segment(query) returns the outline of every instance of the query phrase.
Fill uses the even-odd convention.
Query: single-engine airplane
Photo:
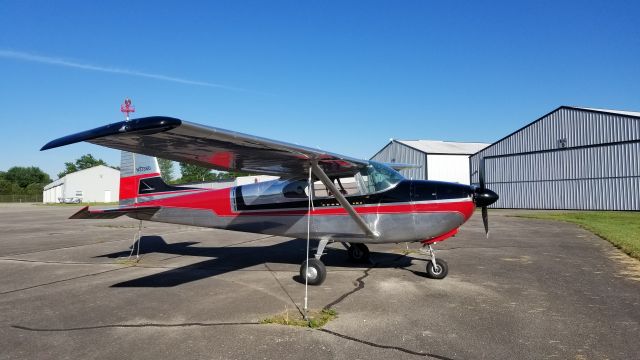
[[[69,218],[76,219],[110,219],[125,215],[140,220],[199,226],[299,238],[309,237],[320,241],[315,256],[304,261],[300,268],[300,277],[311,285],[320,285],[326,279],[326,268],[320,259],[328,242],[342,242],[352,260],[367,261],[369,256],[368,243],[420,242],[428,249],[427,276],[440,280],[448,274],[448,267],[445,261],[436,257],[431,245],[454,236],[461,225],[471,217],[476,207],[481,207],[485,231],[488,235],[487,206],[498,200],[498,195],[485,187],[482,163],[479,187],[443,182],[405,179],[397,170],[411,166],[404,164],[387,164],[357,159],[307,147],[197,124],[170,117],[153,116],[118,122],[60,138],[47,143],[41,151],[84,141],[122,151],[119,207],[110,209],[95,210],[85,207]],[[174,186],[165,183],[161,177],[156,157],[193,164],[224,171],[239,171],[254,174],[277,175],[280,179],[215,190]]]

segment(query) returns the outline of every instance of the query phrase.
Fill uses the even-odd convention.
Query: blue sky
[[[429,1],[147,1],[0,1],[0,151],[0,171],[15,165],[40,167],[54,177],[67,162],[89,152],[113,164],[119,163],[119,152],[89,144],[79,144],[43,152],[38,149],[52,138],[122,120],[118,105],[129,95],[137,108],[136,116],[165,115],[223,128],[316,147],[361,158],[369,158],[391,138],[492,142],[563,104],[640,111],[640,25],[640,1],[533,1],[529,2]]]

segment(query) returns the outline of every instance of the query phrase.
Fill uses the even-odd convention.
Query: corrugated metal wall
[[[394,162],[398,163],[413,164],[421,166],[420,168],[414,169],[408,169],[400,171],[400,172],[406,179],[425,180],[426,158],[426,154],[420,151],[411,148],[398,142],[392,141],[373,157],[370,159],[376,161],[389,163]]]
[[[640,118],[568,108],[560,108],[527,127],[498,142],[470,158],[473,183],[478,184],[477,172],[480,158],[485,158],[486,180],[488,187],[500,194],[500,200],[491,207],[506,208],[560,209],[617,210],[640,210]],[[566,149],[560,146],[559,139],[566,139]]]

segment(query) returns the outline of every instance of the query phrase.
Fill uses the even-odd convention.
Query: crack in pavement
[[[88,277],[94,276],[106,273],[121,270],[129,267],[122,267],[120,268],[112,269],[100,272],[88,274],[83,275],[65,279],[58,280],[46,283],[31,286],[12,290],[1,292],[0,291],[0,295],[3,295],[16,292],[21,291],[27,290],[40,287],[54,284],[73,280]]]
[[[245,326],[259,326],[264,324],[257,322],[190,322],[186,323],[178,323],[174,324],[158,323],[122,324],[110,324],[89,326],[61,328],[40,328],[17,325],[10,325],[11,328],[25,331],[36,332],[66,332],[75,331],[94,330],[114,328],[176,328],[199,327]],[[325,333],[347,340],[378,348],[394,350],[417,356],[426,356],[442,360],[454,360],[440,355],[417,351],[395,346],[379,344],[369,341],[360,339],[325,329],[317,329],[317,331]]]
[[[363,271],[364,275],[356,279],[356,281],[358,284],[354,289],[342,295],[332,302],[324,306],[324,309],[328,309],[336,305],[344,300],[351,295],[363,289],[365,285],[364,280],[366,278],[369,276],[369,272],[374,268],[378,267],[379,264],[383,264],[384,266],[388,266],[393,263],[400,259],[405,257],[405,255],[400,255],[387,263],[378,263],[370,261],[372,266]]]
[[[426,356],[442,360],[454,360],[451,358],[435,354],[428,353],[416,351],[400,347],[395,346],[378,344],[373,342],[356,338],[329,330],[325,329],[318,329],[317,331],[323,332],[329,334],[348,340],[356,342],[374,347],[386,349],[390,349],[399,351],[413,355],[420,356]]]
[[[35,251],[31,251],[19,253],[6,254],[2,256],[13,256],[26,255],[52,251],[61,250],[94,245],[113,243],[114,242],[131,241],[131,239],[119,239],[117,240],[112,240],[104,241],[89,243],[85,243],[77,245],[66,246],[55,248],[41,250]],[[198,231],[204,231],[209,229],[201,229],[198,228],[194,229],[186,229],[183,231],[178,231],[181,229],[177,229],[176,231],[167,232],[159,234],[155,234],[155,236],[162,236],[175,234],[180,233]]]
[[[104,265],[114,266],[118,264],[111,263],[107,263],[85,262],[76,262],[68,261],[70,262],[60,261],[54,261],[34,260],[26,259],[10,258],[0,257],[0,261],[19,262],[42,264],[66,265]]]
[[[302,310],[294,300],[290,294],[288,293],[283,285],[275,275],[275,274],[265,262],[264,265],[283,291],[291,301],[296,308],[299,312],[301,316],[305,316],[303,311]]]
[[[67,246],[42,250],[25,252],[19,253],[6,254],[3,256],[12,256],[27,255],[59,250],[70,249],[80,247],[95,245],[102,244],[106,244],[115,242],[130,241],[130,239],[121,239],[119,240],[113,240],[82,244],[78,245]]]
[[[324,306],[324,309],[330,309],[331,307],[336,305],[344,300],[351,295],[363,289],[365,285],[364,281],[363,280],[367,277],[369,276],[369,272],[372,268],[372,267],[365,270],[363,271],[364,275],[356,279],[356,280],[358,284],[355,288],[350,291],[346,293],[345,293],[332,302]]]
[[[184,327],[211,327],[220,326],[243,325],[260,325],[260,322],[223,322],[217,323],[195,322],[191,322],[187,323],[170,324],[154,323],[126,324],[110,324],[80,327],[62,328],[35,328],[18,325],[11,325],[12,328],[28,331],[39,332],[60,332],[75,331],[114,328],[134,328],[157,327],[161,328]]]

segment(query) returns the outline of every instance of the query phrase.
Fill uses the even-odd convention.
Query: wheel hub
[[[307,278],[312,280],[315,279],[318,275],[318,274],[317,270],[313,267],[308,267],[306,272]]]
[[[442,267],[438,265],[435,265],[433,268],[433,272],[435,275],[439,275],[442,271]]]

